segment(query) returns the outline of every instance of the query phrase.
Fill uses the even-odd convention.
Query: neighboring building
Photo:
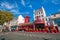
[[[51,18],[53,22],[54,27],[56,25],[58,25],[59,27],[60,23],[60,12],[55,14],[50,15]]]
[[[17,19],[14,19],[8,22],[6,22],[3,24],[4,28],[5,29],[11,31],[11,27],[14,26],[18,25],[17,24]]]
[[[20,23],[24,23],[24,17],[21,15],[19,15],[17,21],[18,26]]]
[[[44,21],[46,26],[52,26],[50,25],[55,26],[58,24],[53,21],[56,20],[57,17],[59,19],[60,18],[60,14],[58,14],[47,16],[46,15],[44,8],[42,7],[41,9],[35,10],[34,11],[34,21],[37,20],[38,16],[39,18],[39,19]]]
[[[29,23],[30,21],[30,17],[29,16],[25,16],[24,19],[24,23]]]
[[[34,11],[34,20],[38,19],[37,18],[38,15],[40,17],[38,18],[42,20],[45,21],[45,25],[47,25],[46,16],[46,14],[44,8],[42,7],[41,9],[37,10]]]
[[[47,18],[46,16],[46,22],[47,20],[46,24],[49,26],[52,26],[53,25],[53,21],[49,15]]]
[[[55,20],[53,19],[59,19],[60,17],[60,11],[59,13],[53,14],[50,15],[51,19]]]
[[[10,25],[13,26],[17,25],[17,19],[14,19],[10,21]]]
[[[59,26],[60,22],[60,14],[53,14],[51,15],[47,17],[46,18],[46,22],[47,20],[46,24],[48,25]]]
[[[1,24],[0,27],[0,31],[1,33],[3,28],[4,30],[4,28]]]
[[[15,26],[21,24],[19,23],[24,23],[24,17],[21,15],[19,15],[18,18],[14,19],[10,21],[10,26]],[[5,25],[7,25],[6,22]]]
[[[28,23],[29,21],[29,17],[27,15],[25,18],[21,15],[19,15],[17,19],[14,19],[12,20],[8,23],[5,22],[4,25],[8,25],[9,23],[10,26],[14,26],[24,23]]]

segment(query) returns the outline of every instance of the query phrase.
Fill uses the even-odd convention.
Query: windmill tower
[[[17,22],[18,26],[20,23],[28,23],[30,21],[29,18],[28,13],[24,14],[22,14],[18,16]]]
[[[28,12],[27,12],[24,17],[24,23],[26,23],[30,22],[30,17],[28,16]]]

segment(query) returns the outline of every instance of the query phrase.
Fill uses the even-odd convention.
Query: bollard
[[[26,32],[29,32],[28,28],[26,28]]]
[[[49,40],[49,38],[42,38],[45,40]]]
[[[14,32],[18,32],[18,30],[14,30]]]
[[[51,33],[54,33],[54,29],[51,29]]]
[[[49,39],[45,39],[43,40],[47,40]]]
[[[3,40],[5,40],[5,38],[0,39]]]

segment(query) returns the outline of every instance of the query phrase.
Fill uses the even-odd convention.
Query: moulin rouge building
[[[43,7],[40,8],[42,9],[34,10],[33,16],[34,14],[34,21],[32,22],[30,22],[30,17],[28,16],[23,17],[22,15],[19,15],[17,19],[16,20],[12,20],[10,23],[10,25],[9,29],[11,29],[11,30],[15,28],[12,28],[12,26],[16,26],[15,29],[15,30],[17,30],[21,31],[22,30],[27,31],[31,31],[35,30],[37,32],[38,31],[42,31],[43,30],[47,32],[49,30],[54,29],[53,25],[54,26],[53,22],[54,23],[50,18],[51,17],[46,17],[46,15],[45,11]],[[50,29],[47,27],[52,27]]]
[[[33,14],[34,16],[34,21],[33,22],[29,22],[30,18],[31,17],[27,16],[23,17],[21,14],[18,18],[18,23],[17,21],[19,29],[23,29],[24,31],[24,29],[29,30],[33,30],[38,29],[36,30],[43,29],[44,29],[45,26],[50,26],[50,23],[46,21],[50,21],[47,19],[50,19],[46,17],[46,15],[45,11],[43,7],[40,8],[42,9],[36,10],[35,9]]]

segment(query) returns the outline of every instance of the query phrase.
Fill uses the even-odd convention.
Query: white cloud
[[[24,0],[21,0],[21,3],[24,7],[25,5],[25,4]]]
[[[7,10],[8,10],[14,14],[19,14],[19,10],[18,9],[14,9],[14,8],[18,8],[18,6],[16,2],[15,3],[11,5],[7,2],[3,2],[2,1],[1,6],[3,9],[4,11],[4,9]],[[1,8],[0,7],[0,9],[1,9]]]
[[[48,4],[50,2],[56,4],[60,4],[60,0],[43,0],[43,4],[47,3]]]
[[[1,7],[5,8],[10,9],[14,8],[14,6],[9,4],[10,3],[4,2],[2,2],[1,5]]]
[[[18,10],[14,10],[14,9],[9,12],[11,12],[17,14],[19,14],[19,11]]]
[[[11,6],[7,5],[5,6],[9,9],[11,9],[15,6]]]
[[[42,4],[43,2],[43,4],[48,3],[48,0],[43,0]]]
[[[11,10],[11,12],[16,12],[18,10]]]
[[[15,0],[15,5],[17,9],[18,7],[18,5],[16,1]]]
[[[28,13],[30,12],[26,12],[26,15],[30,14]]]
[[[52,0],[52,3],[57,4],[59,4],[57,0]]]
[[[58,11],[60,12],[60,8]]]
[[[29,5],[30,8],[32,8],[32,5]]]
[[[35,9],[32,11],[35,12]]]

